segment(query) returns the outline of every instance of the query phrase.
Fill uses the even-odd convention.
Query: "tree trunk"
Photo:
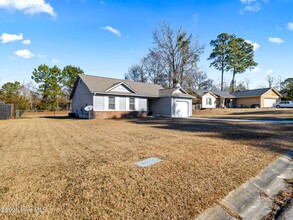
[[[236,72],[234,69],[233,71],[232,84],[231,82],[232,86],[232,92],[235,92],[235,78]]]
[[[221,80],[221,91],[223,91],[223,87],[224,73],[224,69],[222,67]]]

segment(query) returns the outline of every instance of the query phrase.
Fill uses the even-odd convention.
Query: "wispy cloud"
[[[283,27],[277,25],[275,26],[276,30],[283,30]]]
[[[52,63],[54,64],[59,63],[59,60],[57,59],[52,59]]]
[[[48,57],[44,54],[37,54],[37,57],[40,58],[45,58]]]
[[[48,3],[47,3],[43,0],[0,0],[0,8],[2,8],[8,10],[17,10],[22,11],[26,14],[30,14],[30,15],[42,13],[46,13],[49,14],[54,17],[56,16],[56,12],[55,14],[53,7]]]
[[[273,69],[269,69],[265,72],[269,75],[270,75],[274,73],[274,70]]]
[[[31,42],[28,38],[27,40],[23,40],[22,43],[26,45],[30,44]]]
[[[243,14],[244,12],[245,11],[256,12],[260,11],[264,3],[265,4],[269,2],[269,0],[240,0],[241,4],[242,2],[243,7],[240,11],[240,14]]]
[[[0,37],[0,39],[3,41],[0,43],[7,43],[16,41],[24,39],[23,38],[23,34],[19,33],[18,35],[16,34],[11,34],[3,33]],[[0,1],[1,3],[1,0]]]
[[[274,44],[282,44],[285,42],[280,38],[275,37],[272,37],[268,38],[268,41]]]
[[[259,44],[254,42],[250,40],[245,40],[246,42],[252,45],[253,45],[253,50],[255,51],[260,48],[260,45]]]
[[[245,11],[256,12],[260,10],[261,10],[261,5],[260,4],[256,4],[254,5],[249,5],[245,7],[244,8],[243,10]]]
[[[258,67],[254,67],[251,71],[253,73],[257,73],[262,72],[262,69]]]
[[[243,4],[248,4],[252,2],[255,2],[257,0],[241,0],[239,1]]]
[[[289,22],[288,25],[288,29],[292,31],[293,31],[293,22]]]
[[[26,49],[23,50],[19,50],[15,51],[15,53],[16,55],[25,59],[28,59],[33,57],[35,55],[33,54],[28,50]]]
[[[121,37],[121,35],[120,31],[110,26],[101,27],[103,28],[101,29],[105,30],[109,31],[119,37]]]

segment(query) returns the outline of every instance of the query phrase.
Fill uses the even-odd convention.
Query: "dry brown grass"
[[[30,208],[34,207],[45,208],[44,212],[33,212],[29,210],[16,213],[0,213],[0,218],[15,219],[35,218],[40,219],[191,219],[206,209],[214,205],[228,193],[255,175],[268,164],[292,147],[292,131],[293,125],[272,125],[251,123],[199,122],[192,120],[160,120],[150,119],[118,120],[81,120],[32,118],[6,121],[0,121],[0,208]],[[153,166],[145,168],[138,167],[133,163],[151,156],[160,157],[163,161]]]
[[[196,117],[203,117],[224,118],[230,118],[251,119],[263,119],[278,120],[283,119],[288,120],[293,120],[293,108],[287,108],[283,109],[273,108],[266,109],[264,108],[260,109],[250,108],[238,108],[240,109],[234,108],[228,108],[224,109],[214,109],[194,110],[193,112],[193,116]]]
[[[43,117],[47,117],[64,116],[68,116],[69,111],[45,111],[41,112],[26,112],[21,116],[24,118],[28,118]]]

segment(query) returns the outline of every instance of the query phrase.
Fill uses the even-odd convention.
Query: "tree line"
[[[56,66],[50,67],[44,64],[42,64],[33,70],[31,78],[36,84],[31,83],[22,83],[18,81],[12,82],[8,82],[2,85],[0,92],[0,99],[6,103],[10,103],[14,105],[14,111],[19,110],[69,110],[71,103],[69,97],[75,81],[78,74],[82,74],[85,72],[80,68],[75,66],[69,65],[65,66],[62,70]]]

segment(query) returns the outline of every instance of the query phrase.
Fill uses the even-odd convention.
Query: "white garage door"
[[[265,108],[269,108],[273,107],[273,105],[278,101],[275,99],[271,99],[265,98],[264,101],[264,106]]]
[[[177,101],[175,107],[175,117],[186,117],[190,116],[188,114],[188,102],[181,101]]]

